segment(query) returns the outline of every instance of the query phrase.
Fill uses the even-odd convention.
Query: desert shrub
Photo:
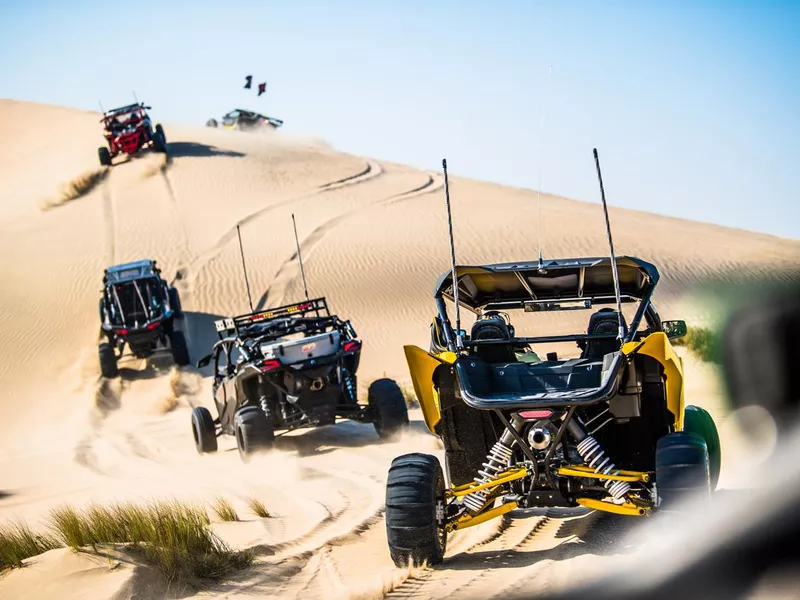
[[[20,523],[16,523],[0,527],[0,570],[21,567],[24,560],[62,546],[53,536],[34,533],[27,525]]]
[[[247,567],[254,558],[250,551],[233,551],[210,530],[208,515],[204,509],[175,502],[156,502],[148,505],[119,504],[108,507],[93,506],[81,511],[68,507],[56,508],[51,515],[51,526],[60,541],[71,548],[96,547],[100,545],[120,544],[140,552],[146,560],[160,569],[169,581],[184,580],[193,577],[208,579],[219,579],[233,570]]]

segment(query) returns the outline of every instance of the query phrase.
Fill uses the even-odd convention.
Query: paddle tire
[[[167,150],[166,138],[161,124],[157,124],[154,129],[153,143],[153,147],[155,151],[163,153]]]
[[[170,344],[170,348],[175,364],[179,366],[185,366],[190,364],[190,359],[187,345],[183,331],[174,330],[169,334]]]
[[[111,157],[109,149],[105,147],[98,147],[98,158],[101,166],[111,166]]]
[[[705,496],[710,499],[711,489],[711,481],[708,450],[705,442],[699,435],[683,431],[668,434],[659,440],[656,449],[656,483],[659,500],[658,511],[677,512],[684,498]]]
[[[216,433],[216,428],[212,417],[209,411],[204,407],[195,407],[192,412],[192,430],[196,448],[199,454],[216,452],[218,449],[218,443]]]
[[[441,466],[437,458],[429,454],[413,453],[394,458],[388,473],[386,492],[386,522],[388,543],[391,557],[397,567],[405,567],[409,565],[434,565],[442,562],[446,548],[446,531],[437,524],[437,507],[443,514],[445,485]]]
[[[385,378],[374,381],[370,386],[368,392],[368,405],[372,411],[374,428],[381,439],[390,439],[408,430],[409,425],[408,410],[403,392],[394,380]]]
[[[169,298],[169,302],[170,306],[174,313],[174,318],[180,319],[184,316],[178,290],[174,287],[170,287],[168,292]]]
[[[239,409],[234,418],[234,432],[240,457],[243,462],[248,462],[253,454],[271,449],[275,442],[274,428],[267,418],[266,414],[259,407],[247,406]]]
[[[721,467],[721,449],[720,440],[717,428],[710,414],[703,408],[691,405],[685,406],[684,419],[684,425],[683,430],[688,433],[693,433],[701,437],[705,442],[707,447],[709,459],[710,478],[711,492],[715,491],[718,483]]]
[[[106,378],[113,378],[119,375],[117,360],[114,347],[110,342],[103,342],[99,344],[98,350],[101,375]]]

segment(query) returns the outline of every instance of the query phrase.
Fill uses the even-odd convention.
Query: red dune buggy
[[[147,111],[152,108],[141,103],[136,103],[104,112],[101,122],[104,127],[104,133],[108,146],[98,147],[98,156],[100,164],[104,166],[111,166],[113,158],[120,154],[134,155],[141,150],[149,147],[158,152],[166,152],[167,148],[165,135],[162,127],[159,123],[153,127]]]

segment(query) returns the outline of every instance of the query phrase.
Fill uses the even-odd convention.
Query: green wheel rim
[[[709,413],[704,409],[693,405],[685,406],[684,421],[684,431],[691,433],[697,434],[705,440],[707,446],[709,457],[711,485],[713,491],[715,490],[718,482],[721,466],[721,449],[719,435],[715,424]]]

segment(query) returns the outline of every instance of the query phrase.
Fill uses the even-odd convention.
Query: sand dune
[[[235,229],[240,224],[255,305],[274,306],[303,297],[290,216],[295,214],[311,295],[326,295],[334,311],[351,320],[366,344],[359,374],[362,393],[372,379],[386,375],[408,383],[402,344],[428,345],[434,280],[448,267],[449,254],[441,176],[400,165],[338,153],[321,143],[278,133],[261,136],[165,124],[171,159],[149,153],[115,166],[83,195],[41,211],[41,205],[79,175],[96,169],[96,148],[102,141],[96,113],[0,100],[0,278],[4,283],[0,304],[3,355],[0,361],[0,417],[5,426],[0,445],[0,518],[42,523],[49,509],[61,503],[166,496],[208,501],[223,494],[245,515],[248,497],[260,498],[275,516],[216,526],[225,540],[259,550],[259,565],[229,585],[198,593],[197,597],[229,597],[237,590],[266,597],[380,597],[397,575],[389,561],[381,515],[386,470],[394,455],[413,450],[440,452],[438,441],[425,433],[418,414],[407,440],[380,445],[371,426],[353,423],[286,436],[274,454],[243,466],[227,440],[217,455],[198,457],[189,434],[189,407],[210,401],[208,378],[191,368],[178,372],[167,363],[122,362],[123,380],[100,382],[96,350],[98,330],[97,304],[105,265],[152,256],[181,292],[192,359],[205,355],[214,337],[212,320],[249,309]],[[657,264],[663,277],[656,299],[663,318],[704,319],[706,309],[691,302],[691,292],[711,275],[730,280],[743,274],[800,266],[800,242],[612,207],[611,218],[618,253],[638,255]],[[458,262],[473,263],[536,258],[536,193],[453,177],[451,187]],[[446,590],[467,589],[494,551],[554,552],[564,560],[574,554],[557,534],[565,527],[588,544],[582,554],[609,550],[582,513],[547,513],[525,519],[498,533],[498,522],[459,533],[451,543],[451,554],[463,554],[460,571],[441,571],[400,586],[394,597],[443,597]],[[71,574],[83,597],[130,597],[125,590],[160,597],[136,585],[135,564],[101,574],[94,558],[55,551],[34,561],[40,567],[13,572],[0,582],[0,595],[18,596],[40,581],[42,591],[25,597],[46,597]],[[606,245],[601,206],[542,194],[542,230],[545,256],[605,255]],[[721,485],[742,486],[746,473],[738,459],[753,454],[741,450],[737,422],[729,419],[714,369],[687,356],[688,399],[709,408],[722,425],[723,435],[739,448],[735,469],[726,454]]]

